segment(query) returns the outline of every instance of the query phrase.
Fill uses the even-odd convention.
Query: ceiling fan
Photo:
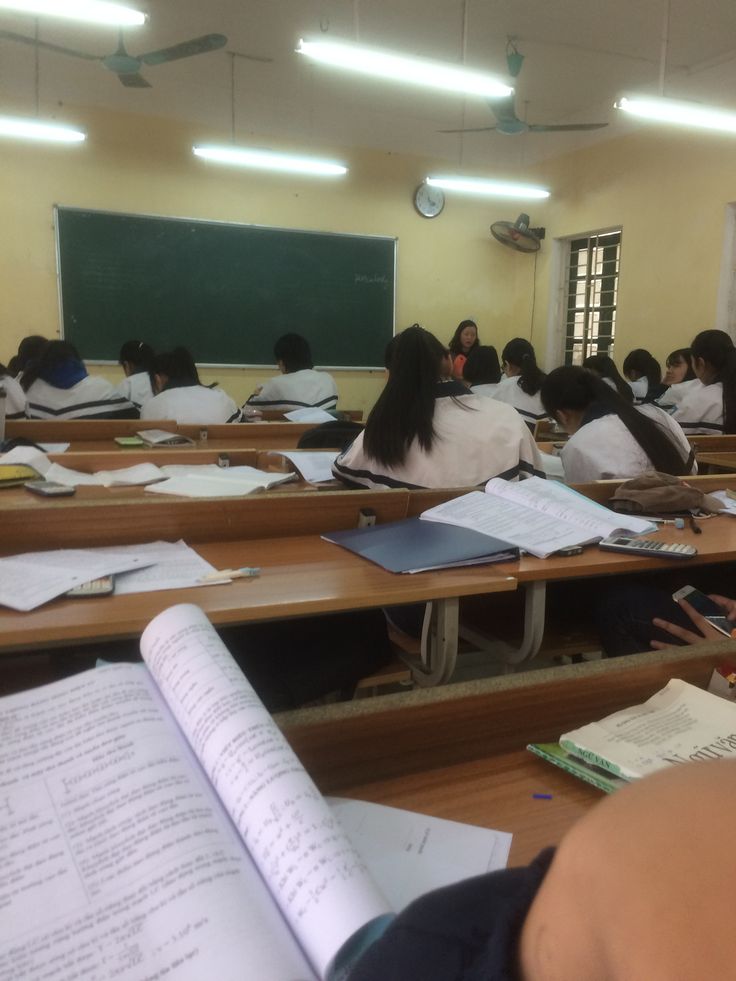
[[[119,35],[119,42],[116,51],[107,55],[95,55],[39,40],[35,38],[3,30],[0,34],[0,40],[8,40],[27,44],[37,48],[88,60],[101,62],[103,66],[116,75],[124,86],[142,88],[151,87],[150,83],[139,73],[142,65],[153,66],[202,54],[222,48],[227,42],[227,38],[221,34],[209,34],[182,42],[175,45],[136,56],[130,55],[125,48],[122,31]]]
[[[444,129],[438,132],[445,133],[486,132],[495,131],[505,135],[518,135],[529,132],[535,133],[573,131],[591,131],[606,127],[609,123],[530,124],[517,116],[515,108],[515,96],[511,95],[486,100],[496,120],[496,125],[472,128]],[[507,38],[506,57],[509,74],[515,79],[519,74],[525,57],[517,51],[514,38]]]

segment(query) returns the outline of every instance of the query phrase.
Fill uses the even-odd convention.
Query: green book
[[[119,446],[129,448],[141,447],[146,445],[141,437],[133,435],[134,436],[119,436],[114,438],[114,440]]]
[[[611,793],[630,782],[623,778],[618,777],[595,765],[573,755],[557,743],[533,743],[527,745],[527,749],[542,758],[607,793]]]

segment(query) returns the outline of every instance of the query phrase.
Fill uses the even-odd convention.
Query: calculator
[[[656,540],[618,536],[611,536],[599,541],[599,549],[614,551],[635,555],[668,558],[691,558],[697,554],[697,549],[691,545],[679,543],[668,543]]]

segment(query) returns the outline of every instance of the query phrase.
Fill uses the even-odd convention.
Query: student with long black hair
[[[417,324],[399,334],[393,353],[389,378],[367,420],[365,429],[347,450],[338,457],[332,469],[336,477],[351,485],[370,488],[476,486],[493,477],[516,479],[522,474],[542,473],[540,455],[527,428],[518,414],[509,407],[471,393],[459,382],[446,379],[449,353],[435,337]]]
[[[532,431],[539,421],[548,418],[541,400],[540,389],[546,374],[538,367],[534,350],[530,342],[522,338],[514,338],[505,345],[502,352],[502,368],[506,377],[501,382],[493,398],[513,406],[519,413]]]
[[[661,365],[647,349],[633,349],[625,358],[623,364],[623,373],[631,386],[636,404],[653,401],[661,397],[665,390],[662,380]]]
[[[241,411],[233,400],[222,390],[209,388],[201,384],[193,358],[187,348],[179,347],[172,351],[155,355],[152,362],[152,385],[157,394],[142,405],[141,419],[173,419],[180,424],[216,424],[242,421]]]
[[[460,322],[449,343],[449,348],[452,364],[452,376],[458,380],[462,379],[464,366],[471,352],[479,346],[478,328],[474,320],[467,319]]]
[[[541,395],[546,411],[561,424],[571,436],[560,453],[567,483],[579,483],[601,479],[630,478],[649,470],[655,470],[674,475],[697,473],[693,454],[681,428],[662,409],[653,405],[633,406],[592,372],[581,367],[565,366],[553,370],[543,381]]]
[[[726,332],[718,330],[707,330],[698,334],[691,344],[694,371],[701,384],[691,386],[678,404],[673,416],[687,433],[702,434],[736,433],[736,349],[731,338]]]
[[[584,360],[583,367],[595,373],[605,382],[615,389],[624,400],[629,403],[633,402],[633,393],[631,387],[621,375],[611,357],[605,354],[596,354],[588,357]]]
[[[122,345],[119,355],[119,363],[122,367],[126,377],[117,387],[117,391],[139,409],[149,399],[153,397],[153,393],[150,373],[154,356],[154,350],[144,342],[136,340],[129,340]]]
[[[138,418],[139,412],[130,402],[116,391],[110,382],[101,377],[88,375],[86,368],[75,347],[67,341],[55,340],[46,342],[39,356],[28,361],[20,382],[26,396],[26,417],[37,419],[87,419]]]

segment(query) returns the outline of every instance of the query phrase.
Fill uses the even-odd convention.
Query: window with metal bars
[[[621,240],[621,230],[599,233],[571,240],[567,281],[566,332],[564,364],[580,365],[588,356],[598,353],[612,355],[615,333],[617,294]]]

